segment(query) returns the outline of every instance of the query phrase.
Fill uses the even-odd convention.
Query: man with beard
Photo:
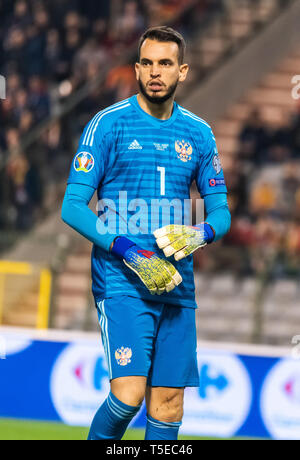
[[[230,228],[230,215],[227,204],[227,191],[214,137],[210,127],[206,122],[174,102],[177,85],[186,79],[189,67],[184,62],[185,43],[183,37],[171,28],[162,26],[149,29],[141,38],[139,44],[139,58],[135,68],[140,90],[137,94],[98,113],[85,127],[71,170],[62,211],[62,219],[94,243],[92,258],[93,289],[108,367],[111,392],[94,417],[89,434],[89,440],[121,439],[128,425],[146,397],[147,419],[145,439],[176,440],[183,415],[184,387],[199,385],[196,350],[197,344],[195,318],[196,309],[192,254],[195,250],[221,238]],[[207,218],[196,227],[186,226],[184,201],[190,199],[190,187],[194,179],[205,202]],[[96,189],[98,197],[98,219],[87,207]],[[172,264],[165,258],[175,255]],[[85,168],[81,167],[84,158]]]

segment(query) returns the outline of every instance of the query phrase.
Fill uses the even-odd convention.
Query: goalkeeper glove
[[[166,257],[174,256],[175,260],[178,261],[188,256],[201,247],[203,247],[207,244],[212,242],[214,238],[214,232],[212,228],[209,224],[206,223],[195,226],[175,225],[169,225],[156,230],[154,233],[158,247],[163,250]]]
[[[171,291],[182,282],[182,277],[175,268],[169,261],[159,258],[155,252],[145,250],[138,246],[133,242],[125,237],[118,237],[115,242],[111,250],[111,252],[124,262],[126,266],[136,273],[152,295],[158,294],[159,295]]]

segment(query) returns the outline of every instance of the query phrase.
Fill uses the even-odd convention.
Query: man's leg
[[[147,386],[146,393],[147,415],[147,423],[146,427],[145,440],[177,440],[179,429],[183,415],[183,410],[184,388],[151,387]]]
[[[111,381],[111,390],[109,395],[96,414],[93,420],[89,433],[88,440],[122,439],[127,427],[132,419],[138,412],[144,399],[146,384],[146,377],[138,376],[125,377],[117,378]]]
[[[146,439],[153,440],[157,439],[176,440],[183,415],[183,407],[184,387],[199,386],[199,380],[196,351],[197,345],[195,317],[195,310],[167,304],[161,316],[152,359],[151,367],[147,381],[146,397],[148,413]]]
[[[107,361],[109,377],[111,384],[110,394],[98,411],[92,423],[88,440],[115,439],[121,439],[128,425],[139,409],[145,395],[146,381],[151,364],[151,359],[155,334],[159,316],[163,306],[152,302],[146,302],[140,299],[126,296],[120,296],[116,298],[110,298],[97,303],[99,322],[101,327],[102,339]]]

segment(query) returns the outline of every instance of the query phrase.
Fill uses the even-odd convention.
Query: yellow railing
[[[0,325],[4,323],[7,315],[13,313],[16,323],[15,325],[22,326],[21,314],[26,316],[26,309],[30,304],[30,312],[33,310],[34,324],[29,324],[39,329],[47,329],[49,322],[50,305],[52,284],[52,275],[49,269],[24,262],[6,261],[1,260],[0,263]],[[30,299],[29,304],[25,302],[27,306],[23,306],[22,303],[28,294],[34,292]]]

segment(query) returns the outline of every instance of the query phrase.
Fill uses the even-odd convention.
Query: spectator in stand
[[[298,109],[298,110],[294,115],[291,121],[290,139],[294,157],[299,158],[300,148],[300,105]]]
[[[58,29],[54,28],[50,28],[47,32],[45,48],[45,74],[49,77],[56,83],[63,79],[63,74],[64,70],[62,60],[62,48],[60,36]]]
[[[14,127],[11,126],[11,127],[7,129],[5,133],[6,147],[8,154],[11,155],[18,153],[20,150],[20,134],[18,128]]]
[[[115,96],[115,100],[123,100],[132,95],[137,88],[135,72],[134,71],[133,65],[125,65],[123,66],[115,67],[108,73],[105,86],[108,91],[114,92]]]
[[[265,163],[268,164],[282,164],[291,159],[292,155],[292,153],[291,148],[287,145],[279,143],[272,143],[272,144],[266,152],[265,155],[266,160]]]
[[[45,118],[50,114],[50,103],[49,94],[46,82],[39,76],[31,76],[28,82],[28,105],[34,114],[36,122],[42,121]]]
[[[33,75],[44,75],[45,71],[45,41],[46,35],[45,30],[41,28],[34,24],[32,24],[27,27],[26,32],[26,43],[24,51],[24,55],[23,59],[26,63],[26,70],[24,74],[28,79]]]
[[[9,74],[9,70],[12,65],[18,73],[22,75],[26,75],[26,61],[24,60],[26,40],[25,32],[21,28],[13,26],[8,32],[7,38],[4,39],[3,48],[4,46],[5,58],[4,66],[2,72],[3,74]]]
[[[110,9],[111,3],[107,0],[97,0],[97,2],[94,0],[78,0],[78,11],[91,22],[96,21],[100,19],[106,22],[109,20],[110,14]]]
[[[125,3],[124,7],[124,11],[122,15],[119,19],[116,24],[116,28],[118,32],[120,41],[126,45],[130,45],[134,43],[137,38],[145,28],[145,22],[142,16],[139,11],[137,1],[131,0]]]
[[[33,128],[34,124],[34,117],[32,111],[25,109],[21,114],[19,121],[19,129],[21,137],[29,133],[29,131]]]
[[[72,72],[72,66],[73,60],[77,52],[80,45],[81,41],[80,33],[78,29],[70,29],[66,31],[65,43],[61,55],[60,67],[61,71],[61,79],[70,79]]]
[[[30,25],[31,23],[31,16],[29,10],[28,3],[24,0],[20,0],[15,3],[14,10],[14,15],[12,20],[14,24],[15,25],[23,29]]]
[[[14,119],[17,125],[19,125],[20,119],[22,114],[26,108],[28,104],[28,95],[26,91],[22,88],[15,93],[14,101],[14,105],[13,109]]]
[[[106,66],[110,64],[111,58],[109,54],[103,45],[99,44],[96,38],[90,38],[80,50],[76,54],[74,57],[72,75],[72,80],[76,86],[80,84],[87,79],[88,68],[91,63],[96,69],[95,75],[99,75],[99,74]]]
[[[250,208],[251,212],[255,215],[259,215],[264,214],[267,212],[271,212],[276,210],[278,205],[278,197],[277,192],[275,188],[272,183],[264,182],[263,183],[255,185],[251,192],[250,199]]]
[[[228,189],[230,192],[229,198],[231,205],[230,209],[234,214],[236,216],[242,216],[248,214],[247,207],[248,202],[247,179],[247,170],[244,168],[243,161],[239,156],[234,163],[233,167],[228,175],[227,182]]]
[[[6,170],[9,180],[10,190],[12,201],[16,211],[16,229],[22,231],[26,231],[30,229],[34,223],[34,214],[42,201],[41,184],[38,172],[34,165],[29,163],[24,154],[19,153],[10,157]]]
[[[254,109],[250,114],[239,135],[239,140],[240,146],[239,150],[244,160],[247,160],[256,165],[263,163],[264,159],[264,154],[265,150],[268,146],[269,138],[268,133],[258,111]]]
[[[288,218],[292,218],[295,216],[297,204],[297,198],[300,192],[300,168],[298,163],[294,160],[287,163],[283,168],[283,175],[280,187],[282,191],[282,198],[279,204],[282,211],[282,215]]]

